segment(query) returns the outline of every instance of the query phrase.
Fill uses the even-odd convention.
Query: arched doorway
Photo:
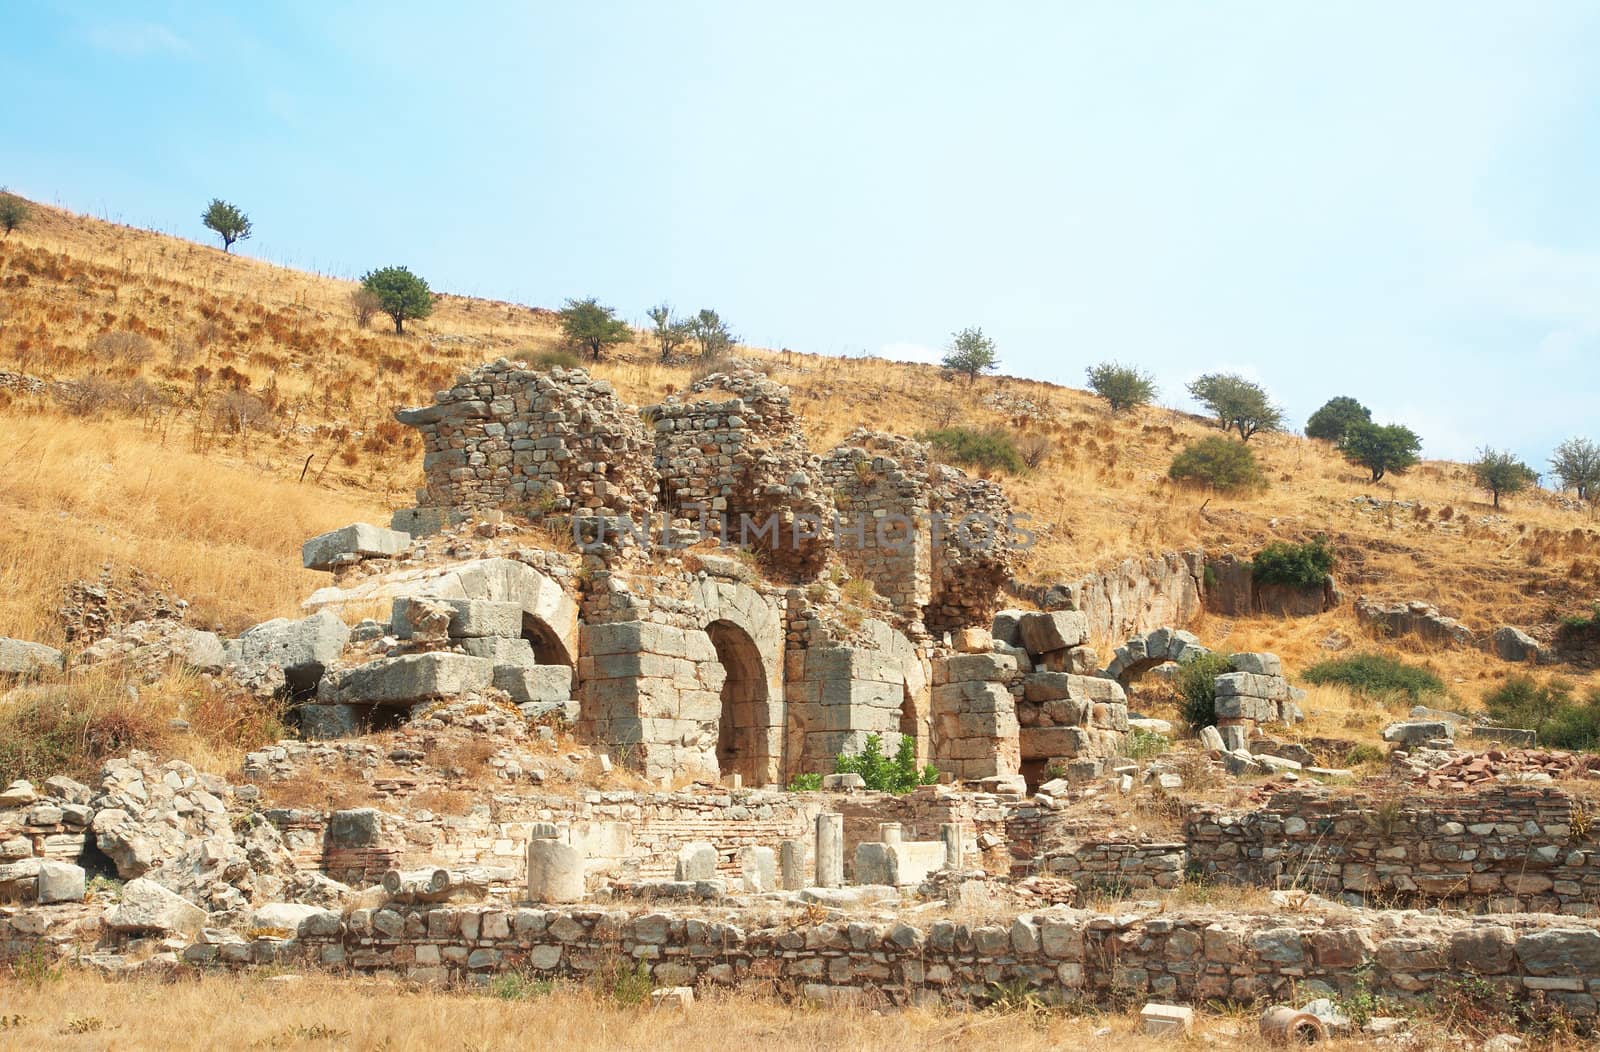
[[[898,731],[902,736],[911,738],[915,743],[915,756],[919,766],[929,762],[930,738],[930,726],[918,711],[916,698],[910,685],[906,684],[903,688],[903,700],[899,712]]]
[[[753,639],[743,628],[726,619],[710,622],[705,629],[725,673],[718,726],[717,757],[719,772],[724,776],[738,773],[745,784],[758,785],[765,781],[770,767],[767,679],[759,651]]]
[[[524,612],[522,622],[522,638],[527,640],[532,647],[538,665],[564,665],[570,668],[574,663],[565,645],[557,633],[544,621],[532,614]]]

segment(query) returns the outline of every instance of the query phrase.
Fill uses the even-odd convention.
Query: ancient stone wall
[[[927,449],[923,444],[899,436],[857,429],[823,461],[824,478],[834,493],[840,524],[837,536],[839,557],[852,574],[872,582],[899,615],[921,627],[932,593],[931,515]]]
[[[1592,828],[1588,806],[1554,789],[1506,786],[1471,795],[1325,798],[1315,793],[1278,793],[1260,810],[1236,814],[1206,806],[1191,810],[1185,828],[1190,870],[1208,879],[1285,888],[1294,887],[1365,903],[1441,902],[1493,910],[1544,911],[1587,916],[1600,912],[1600,829]]]
[[[1051,585],[1028,585],[1014,582],[1007,586],[1012,593],[1046,610],[1078,610],[1086,616],[1089,640],[1112,645],[1163,626],[1183,626],[1200,614],[1206,590],[1204,580],[1205,553],[1194,551],[1125,559],[1112,569],[1090,574],[1075,582]]]
[[[872,996],[893,1003],[982,1000],[999,984],[1023,983],[1054,1003],[1136,1003],[1147,998],[1176,1002],[1298,1002],[1308,996],[1368,995],[1418,1002],[1455,978],[1484,978],[1504,988],[1514,1000],[1550,1003],[1579,1018],[1594,1017],[1600,984],[1600,933],[1593,925],[1534,916],[1470,918],[1442,916],[1317,917],[1302,914],[1114,916],[1059,909],[973,925],[949,919],[892,922],[870,919],[806,924],[759,914],[725,912],[688,916],[597,908],[393,907],[313,914],[292,940],[205,937],[185,952],[186,962],[202,966],[311,963],[330,970],[389,975],[426,983],[465,981],[512,969],[540,975],[578,976],[642,964],[656,986],[758,982],[792,985],[806,999],[841,1004]],[[0,948],[32,945],[40,936],[16,930],[16,917],[0,910]]]

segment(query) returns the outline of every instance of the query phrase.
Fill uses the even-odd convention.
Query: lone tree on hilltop
[[[4,231],[4,237],[8,238],[11,232],[28,221],[31,216],[31,207],[24,199],[0,187],[0,226]]]
[[[396,334],[403,334],[404,321],[425,318],[430,315],[434,305],[433,296],[426,281],[402,266],[393,266],[367,272],[362,279],[362,288],[377,297],[378,309],[390,316],[394,321]]]
[[[222,240],[225,252],[231,252],[231,244],[250,238],[252,231],[252,225],[247,215],[237,207],[218,198],[214,198],[202,215],[203,224],[219,235]]]
[[[994,341],[985,335],[981,328],[970,327],[952,334],[952,342],[941,362],[944,367],[953,371],[967,375],[970,383],[974,382],[980,373],[995,370],[998,366],[998,358]]]
[[[1478,460],[1468,466],[1477,484],[1492,493],[1493,507],[1499,509],[1501,495],[1513,495],[1537,482],[1538,474],[1511,453],[1499,451],[1486,447],[1480,451]]]
[[[1573,438],[1562,442],[1556,449],[1550,461],[1552,470],[1560,480],[1563,488],[1575,489],[1580,500],[1592,499],[1596,487],[1600,485],[1600,445],[1583,438]]]
[[[1189,393],[1216,416],[1222,430],[1237,430],[1242,440],[1246,442],[1256,433],[1281,430],[1283,417],[1280,409],[1273,405],[1263,387],[1236,374],[1204,374],[1188,385]]]
[[[1347,396],[1338,396],[1331,399],[1309,417],[1305,429],[1307,437],[1339,443],[1352,425],[1371,423],[1371,411],[1355,399]]]
[[[571,342],[588,349],[593,360],[598,361],[607,347],[632,341],[633,331],[625,322],[617,318],[613,309],[599,304],[595,296],[582,299],[568,299],[558,315],[564,335]]]
[[[1089,389],[1107,401],[1113,413],[1147,404],[1155,397],[1156,387],[1152,376],[1135,368],[1121,365],[1115,362],[1106,362],[1087,368]]]
[[[649,309],[647,313],[655,327],[653,334],[658,344],[663,363],[670,360],[673,351],[693,337],[692,325],[690,321],[675,318],[670,304],[664,302]]]
[[[696,316],[686,322],[686,330],[700,345],[702,358],[710,359],[715,358],[729,351],[737,339],[715,310],[701,309]]]
[[[1339,449],[1350,462],[1366,468],[1372,473],[1370,481],[1377,482],[1387,474],[1399,475],[1419,463],[1420,439],[1412,430],[1402,425],[1378,425],[1363,421],[1351,421],[1344,430],[1339,442]]]

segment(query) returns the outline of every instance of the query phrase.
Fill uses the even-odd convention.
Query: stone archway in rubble
[[[578,606],[555,581],[526,564],[512,560],[495,558],[468,561],[429,575],[404,590],[404,594],[450,599],[475,599],[517,603],[523,611],[523,637],[532,644],[538,664],[575,667],[575,656],[578,652]]]
[[[783,677],[784,626],[778,606],[745,584],[706,577],[695,583],[696,610],[725,674],[716,738],[720,774],[739,774],[745,785],[781,784],[787,772],[783,750],[784,704]]]
[[[1127,688],[1151,669],[1166,663],[1187,661],[1210,652],[1193,633],[1168,627],[1161,627],[1141,636],[1134,637],[1115,649],[1112,660],[1102,673]]]

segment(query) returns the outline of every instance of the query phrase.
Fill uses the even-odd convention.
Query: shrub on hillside
[[[551,349],[534,353],[527,356],[527,360],[531,368],[542,371],[547,371],[554,368],[568,369],[581,367],[582,363],[579,357],[570,350],[560,349]]]
[[[1359,694],[1380,699],[1403,694],[1414,701],[1445,692],[1444,683],[1428,669],[1380,654],[1364,653],[1344,658],[1330,659],[1306,669],[1303,675],[1308,682],[1318,685],[1340,684]]]
[[[1509,452],[1497,451],[1486,447],[1480,451],[1478,460],[1469,465],[1469,470],[1477,484],[1491,493],[1494,507],[1498,509],[1502,495],[1513,495],[1536,483],[1539,475]]]
[[[835,765],[835,773],[854,773],[860,775],[869,790],[901,794],[909,792],[921,785],[935,784],[938,780],[940,772],[931,764],[918,769],[915,757],[915,741],[909,736],[902,736],[895,757],[888,757],[882,751],[882,737],[876,734],[869,734],[864,741],[862,750],[858,755],[838,755]]]
[[[1276,541],[1268,544],[1256,554],[1252,562],[1252,576],[1256,584],[1276,584],[1303,587],[1320,586],[1335,564],[1335,552],[1326,538],[1320,536],[1310,541],[1299,543]]]
[[[1335,442],[1341,441],[1350,426],[1357,423],[1371,423],[1371,411],[1355,399],[1347,396],[1337,396],[1328,401],[1308,418],[1305,430],[1307,437]]]
[[[931,446],[937,458],[946,462],[982,471],[1002,470],[1012,474],[1021,474],[1027,467],[1013,437],[1008,432],[998,429],[978,430],[959,426],[925,432],[917,437]]]
[[[1238,492],[1259,488],[1265,485],[1265,479],[1253,454],[1245,445],[1224,438],[1212,436],[1191,444],[1175,457],[1169,469],[1169,477],[1177,482],[1210,487],[1222,492]]]
[[[7,238],[14,229],[26,223],[31,216],[31,208],[25,200],[0,187],[0,228]]]
[[[1592,750],[1600,746],[1600,688],[1590,688],[1585,701],[1574,700],[1572,683],[1562,679],[1554,679],[1542,684],[1526,673],[1509,676],[1504,683],[1484,695],[1484,705],[1490,717],[1501,726],[1524,728],[1535,731],[1539,744],[1556,748]]]
[[[1152,376],[1135,368],[1112,362],[1105,362],[1087,369],[1089,389],[1108,402],[1113,413],[1149,403],[1155,397],[1156,387]]]
[[[1194,729],[1216,724],[1215,701],[1216,697],[1215,678],[1232,671],[1231,660],[1228,655],[1212,652],[1182,663],[1173,684],[1181,699],[1180,708],[1183,719]]]

